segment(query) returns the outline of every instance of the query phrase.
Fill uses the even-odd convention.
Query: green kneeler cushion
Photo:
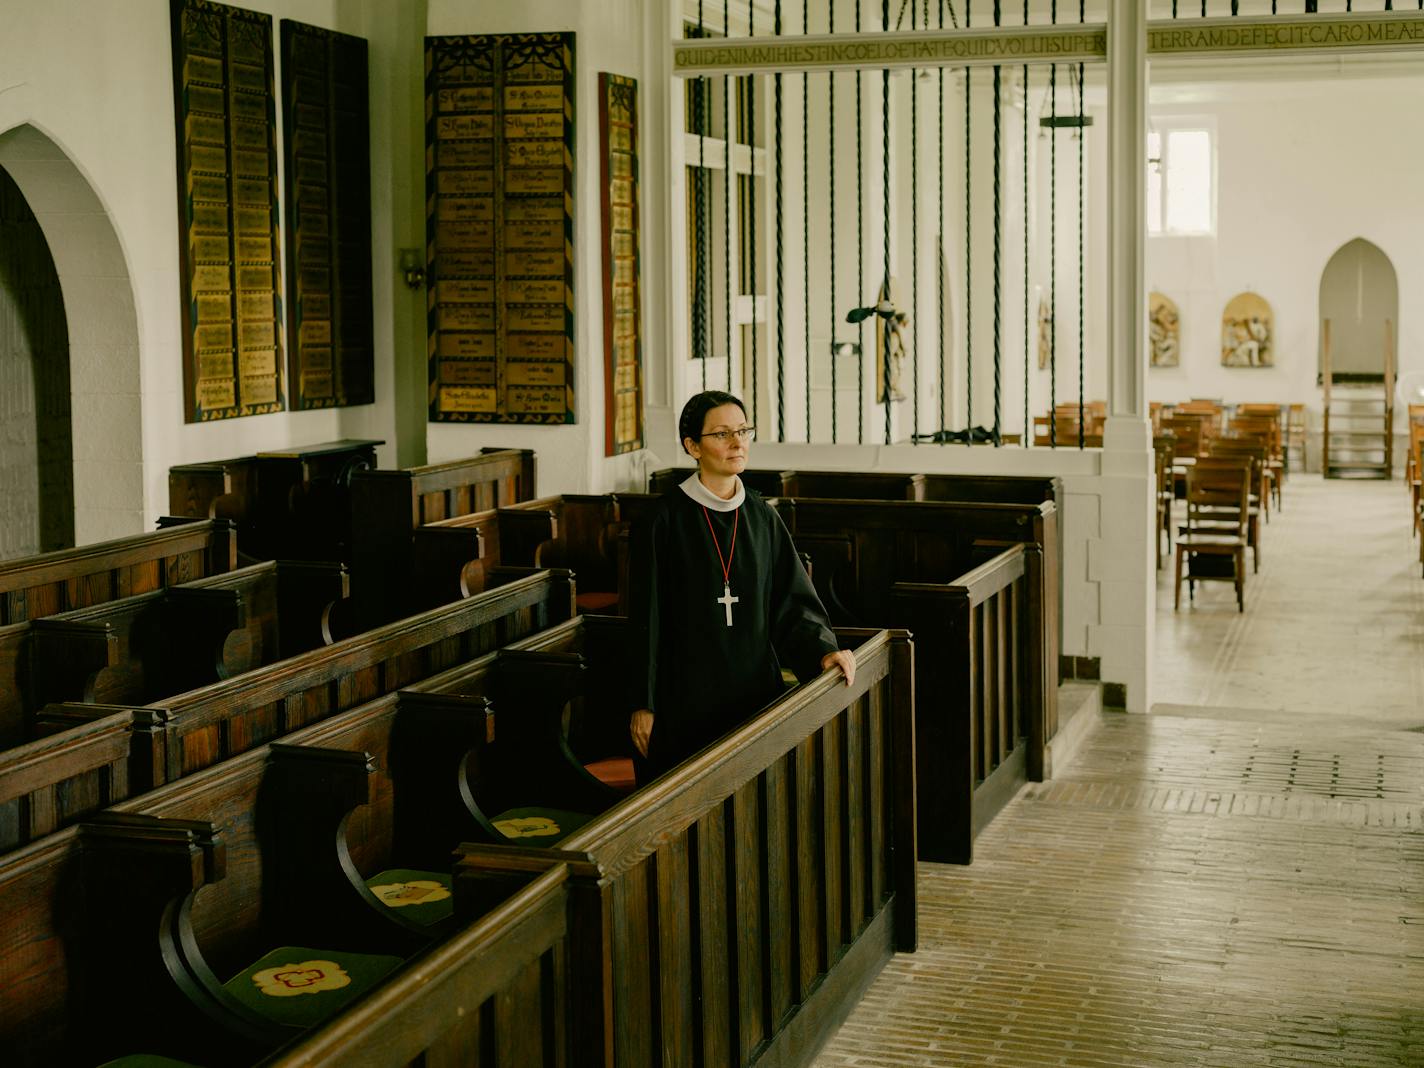
[[[190,1062],[182,1061],[160,1055],[146,1054],[131,1054],[105,1063],[98,1068],[200,1068]]]
[[[593,819],[592,815],[536,806],[510,809],[500,813],[491,820],[494,827],[508,840],[521,845],[553,846]]]
[[[451,874],[398,868],[384,871],[366,880],[366,886],[385,906],[399,911],[400,915],[423,925],[435,924],[453,915],[452,881]]]
[[[327,1018],[370,989],[403,962],[399,957],[304,947],[282,947],[272,951],[224,984],[226,990],[246,1007],[277,1023],[297,1027],[310,1027]]]

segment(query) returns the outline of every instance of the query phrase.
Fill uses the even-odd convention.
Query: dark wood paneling
[[[574,33],[426,37],[427,191],[427,281],[434,289],[428,302],[430,420],[438,421],[554,424],[574,422],[574,99]]]
[[[283,66],[284,145],[287,168],[287,268],[290,299],[288,321],[292,408],[307,409],[366,404],[374,401],[374,354],[372,298],[370,151],[367,40],[283,19],[281,23]]]
[[[610,456],[643,448],[643,425],[640,264],[641,231],[639,175],[639,129],[636,80],[601,71],[599,78],[600,181],[602,218],[601,237],[603,295],[605,455]]]
[[[178,166],[178,197],[185,420],[195,422],[280,411],[285,407],[281,337],[282,301],[280,278],[275,95],[271,16],[204,0],[171,0]]]

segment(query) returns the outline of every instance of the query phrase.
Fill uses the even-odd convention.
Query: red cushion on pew
[[[576,593],[576,604],[580,611],[599,612],[617,606],[619,597],[616,592],[587,591]]]
[[[624,757],[601,760],[585,765],[585,769],[605,784],[616,790],[630,794],[636,786],[633,764],[631,758]]]

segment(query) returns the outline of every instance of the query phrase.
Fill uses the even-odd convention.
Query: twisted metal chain
[[[752,383],[752,420],[754,426],[758,420],[758,387],[759,371],[757,302],[759,290],[757,272],[757,247],[758,243],[757,210],[759,199],[756,178],[756,75],[749,75],[747,79],[746,112],[747,141],[749,153],[749,171],[746,182],[748,210],[748,260],[751,301],[750,358]],[[755,37],[755,2],[748,5],[749,14],[748,37]]]
[[[912,293],[911,302],[914,319],[912,331],[912,418],[911,443],[920,430],[919,410],[918,311],[919,307],[918,230],[918,69],[912,68],[910,73],[911,83],[910,163],[911,169],[910,207],[911,211],[911,275]],[[911,6],[911,29],[916,30],[916,8]]]
[[[972,143],[971,68],[966,67],[964,75],[965,97],[965,188],[964,197],[965,219],[965,245],[966,399],[966,428],[972,430],[974,424],[973,413],[973,280],[972,207]],[[965,29],[971,28],[972,5],[966,5]]]
[[[882,157],[883,294],[887,305],[892,301],[890,281],[891,276],[890,155],[890,70],[882,69]],[[886,446],[892,442],[892,405],[890,391],[890,376],[892,329],[893,319],[883,317],[880,323],[883,345],[880,389],[884,404],[884,437]],[[882,31],[889,31],[889,0],[882,0]]]
[[[1085,207],[1084,184],[1084,162],[1086,131],[1084,106],[1085,90],[1085,66],[1082,62],[1078,66],[1077,130],[1078,136],[1078,383],[1078,444],[1081,451],[1085,446],[1085,288],[1084,217]],[[1085,0],[1080,0],[1080,23],[1085,22]]]
[[[783,113],[784,109],[782,75],[778,72],[774,77],[775,115],[775,186],[776,208],[775,238],[777,341],[777,442],[785,442],[785,321],[784,288],[783,161]],[[774,35],[781,36],[781,0],[775,0],[774,13]]]
[[[1029,165],[1030,70],[1026,63],[1023,70],[1022,189],[1023,267],[1023,412],[1022,445],[1027,448],[1031,445],[1030,382],[1030,272]],[[1029,25],[1029,0],[1024,0],[1023,11],[1024,26]]]
[[[993,229],[993,370],[994,374],[993,413],[993,444],[999,448],[1001,435],[1001,342],[1002,338],[1001,323],[1002,306],[1001,281],[1001,67],[997,65],[993,68]],[[1001,0],[994,0],[993,10],[994,26],[1001,26]]]
[[[731,109],[732,84],[728,76],[723,75],[724,191],[724,316],[726,371],[726,388],[729,394],[732,390],[733,351],[732,344],[732,290],[733,286],[731,220],[733,208],[733,182],[735,131],[731,122]],[[730,4],[724,2],[724,17],[723,38],[729,37],[729,14]]]
[[[1083,68],[1080,63],[1079,74],[1078,126],[1078,355],[1078,443],[1081,450],[1085,444],[1085,261],[1084,220],[1085,207],[1084,184],[1084,160],[1086,133],[1083,102]]]
[[[837,306],[836,292],[837,286],[836,258],[837,248],[836,234],[835,91],[835,72],[831,70],[828,74],[828,100],[829,230],[830,253],[829,258],[830,375],[831,387],[830,405],[831,421],[831,440],[834,445],[838,439],[838,411]],[[828,33],[835,33],[835,4],[832,0],[828,5]]]
[[[945,219],[944,116],[945,106],[944,83],[944,67],[938,68],[938,124],[937,153],[938,193],[938,237],[936,253],[939,361],[938,388],[938,430],[947,430],[945,418],[946,368],[946,313],[944,296],[945,286]],[[944,9],[942,1],[938,6],[938,25],[941,30],[944,25]]]
[[[1057,63],[1051,65],[1050,80],[1050,207],[1050,283],[1049,316],[1050,337],[1049,341],[1050,387],[1049,425],[1050,447],[1056,448],[1056,293],[1057,271],[1056,246],[1056,130],[1057,109],[1056,105]],[[1057,19],[1057,0],[1053,0],[1051,8],[1051,22],[1056,25]]]
[[[862,304],[865,299],[864,268],[864,224],[863,173],[862,71],[856,70],[856,223],[857,245],[857,305]],[[857,326],[858,357],[857,362],[857,442],[864,445],[865,347],[863,319]],[[856,0],[854,28],[858,35],[861,27],[861,0]]]
[[[810,305],[810,287],[809,182],[809,74],[802,74],[803,97],[802,128],[803,198],[803,311],[804,333],[803,337],[805,376],[805,430],[807,444],[812,438],[811,386]],[[808,10],[810,5],[807,1],[803,6],[803,35],[809,32]]]

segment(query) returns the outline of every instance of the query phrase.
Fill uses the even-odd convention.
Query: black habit
[[[630,572],[631,618],[631,710],[652,709],[654,720],[647,764],[639,768],[639,781],[664,772],[750,717],[787,689],[781,673],[784,665],[803,683],[821,674],[821,658],[838,648],[825,611],[797,555],[783,521],[754,490],[746,490],[744,503],[733,511],[715,511],[694,500],[680,487],[664,495],[647,521],[634,530]],[[723,566],[730,553],[729,577],[731,626],[727,624]]]

